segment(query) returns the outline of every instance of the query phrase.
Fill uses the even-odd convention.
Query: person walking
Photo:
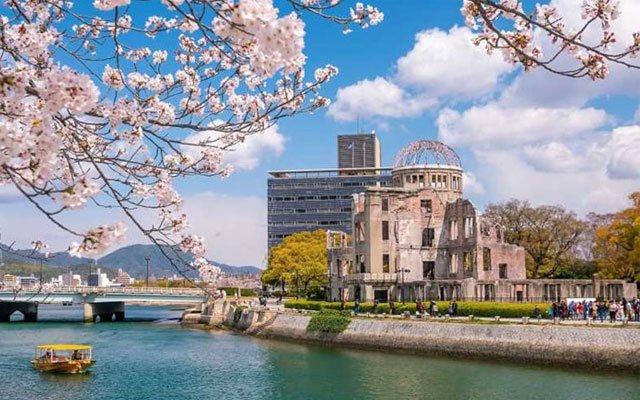
[[[359,299],[356,298],[355,300],[354,307],[354,314],[357,315],[360,313],[360,303]]]
[[[592,321],[595,322],[597,318],[597,304],[594,304],[591,300],[589,303],[589,319],[590,317]]]
[[[600,321],[602,324],[604,322],[608,306],[603,302],[599,302],[598,305],[598,313]]]
[[[616,317],[618,310],[618,305],[616,301],[612,300],[610,303],[609,308],[610,319],[610,323],[614,323],[616,321]]]
[[[632,316],[633,312],[632,308],[632,304],[629,300],[625,305],[625,311],[624,309],[625,315],[625,319],[626,317],[627,321],[631,321],[633,319]]]

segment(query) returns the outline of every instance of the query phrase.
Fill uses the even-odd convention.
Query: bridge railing
[[[205,296],[205,292],[201,289],[195,288],[173,288],[151,287],[71,287],[65,286],[63,287],[56,287],[50,290],[46,291],[46,293],[81,293],[92,294],[99,293],[112,294],[116,293],[129,294],[147,294],[170,295],[178,295]],[[23,289],[22,292],[30,292],[38,291],[38,289]],[[11,289],[5,289],[0,292],[15,292]]]

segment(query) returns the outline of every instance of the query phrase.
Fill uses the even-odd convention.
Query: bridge
[[[37,308],[39,304],[76,304],[80,303],[84,305],[84,322],[95,322],[99,316],[101,322],[116,320],[117,321],[124,320],[125,314],[125,303],[195,304],[200,304],[206,300],[207,296],[203,290],[188,288],[163,288],[123,287],[58,287],[50,291],[44,291],[37,289],[22,289],[17,291],[9,289],[0,290],[0,322],[9,322],[11,315],[17,311],[23,313],[25,321],[37,321]]]

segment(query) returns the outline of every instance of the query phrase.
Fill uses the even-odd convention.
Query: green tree
[[[326,232],[322,230],[297,232],[285,238],[282,243],[272,248],[269,257],[269,265],[262,275],[261,279],[264,284],[281,285],[284,290],[285,284],[296,289],[296,297],[299,297],[301,288],[306,296],[312,288],[326,284],[328,268],[326,242]]]
[[[506,242],[516,244],[524,247],[526,254],[527,275],[532,278],[548,278],[560,276],[568,276],[585,275],[585,267],[580,256],[583,245],[587,238],[588,224],[577,217],[574,212],[568,211],[562,207],[544,205],[535,208],[527,201],[513,199],[505,203],[489,204],[486,208],[484,215],[491,223],[501,225],[504,229],[504,238]],[[578,271],[571,270],[578,267]]]
[[[640,192],[634,192],[629,197],[632,202],[632,206],[609,216],[603,216],[603,223],[595,229],[595,243],[594,252],[602,277],[610,278],[626,279],[632,281],[640,281]]]

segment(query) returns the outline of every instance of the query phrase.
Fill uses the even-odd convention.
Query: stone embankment
[[[396,351],[408,353],[489,360],[505,360],[521,363],[533,363],[543,365],[564,365],[578,368],[609,369],[620,369],[640,374],[640,329],[636,328],[580,326],[499,324],[424,321],[386,318],[354,318],[343,333],[335,334],[307,331],[310,316],[259,307],[250,308],[243,304],[225,301],[202,307],[202,312],[185,315],[185,321],[213,326],[223,326],[242,331],[247,334],[262,338],[294,341],[327,345]]]
[[[306,331],[310,316],[290,314],[278,314],[272,322],[257,333],[259,337],[373,349],[396,350],[419,354],[453,356],[465,358],[500,360],[547,365],[563,365],[602,369],[621,368],[628,371],[640,372],[640,329],[624,328],[602,328],[548,325],[544,326],[511,324],[507,325],[435,322],[357,318],[352,320],[344,333],[332,334]]]

